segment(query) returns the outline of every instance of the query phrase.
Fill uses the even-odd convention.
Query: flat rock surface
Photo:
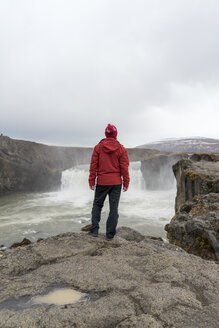
[[[80,233],[68,233],[48,238],[38,243],[0,253],[0,327],[4,328],[21,327],[47,327],[55,328],[72,327],[95,328],[114,327],[118,328],[131,327],[158,328],[162,327],[183,328],[214,328],[218,326],[219,318],[219,271],[216,262],[204,260],[194,255],[188,254],[178,247],[145,237],[130,228],[119,228],[116,237],[111,241],[106,241],[104,235],[95,238],[84,232]],[[65,305],[43,305],[33,306],[31,302],[32,297],[45,294],[54,288],[71,288],[86,294],[86,298],[74,304]]]
[[[197,162],[192,162],[192,166],[190,163],[190,170],[196,172],[200,173],[205,175],[206,174],[215,176],[215,178],[219,178],[219,162],[215,162],[203,161],[204,160]]]

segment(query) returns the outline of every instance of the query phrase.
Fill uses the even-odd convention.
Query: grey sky
[[[115,0],[0,0],[0,7],[0,130],[6,135],[16,138],[39,141],[52,144],[93,146],[100,138],[104,137],[104,130],[107,123],[115,124],[119,130],[118,139],[126,146],[134,146],[158,139],[172,137],[201,136],[219,138],[219,1],[207,0]]]

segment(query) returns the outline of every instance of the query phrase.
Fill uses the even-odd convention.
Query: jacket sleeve
[[[92,154],[90,166],[89,175],[89,185],[91,186],[95,186],[95,182],[97,174],[98,165],[99,161],[99,155],[98,148],[96,145],[95,147]]]
[[[119,159],[121,171],[121,175],[123,179],[123,186],[127,188],[128,188],[130,180],[129,175],[129,168],[128,170],[129,164],[129,160],[128,156],[127,151],[124,147],[121,155]]]

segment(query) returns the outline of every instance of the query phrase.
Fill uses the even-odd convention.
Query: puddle
[[[66,288],[58,288],[46,293],[48,294],[33,297],[31,296],[23,296],[19,298],[11,298],[0,303],[0,310],[3,309],[13,309],[18,310],[26,308],[42,306],[45,305],[45,306],[54,305],[65,305],[83,301],[88,300],[90,300],[90,295],[88,294],[82,293],[72,289]]]
[[[33,304],[47,304],[64,305],[73,303],[77,302],[85,297],[86,294],[76,291],[72,289],[61,289],[50,292],[46,295],[40,296],[35,297],[31,300]]]
[[[31,306],[27,304],[29,303],[30,297],[28,296],[24,296],[17,299],[15,298],[11,298],[4,301],[0,303],[0,310],[3,309],[11,309],[16,310],[23,309]]]

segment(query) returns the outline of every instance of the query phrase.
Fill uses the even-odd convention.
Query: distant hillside
[[[166,152],[184,152],[188,153],[201,152],[215,153],[219,153],[219,139],[206,138],[202,137],[190,137],[192,138],[166,139],[155,142],[149,143],[139,146],[136,147],[139,148],[153,149]]]

